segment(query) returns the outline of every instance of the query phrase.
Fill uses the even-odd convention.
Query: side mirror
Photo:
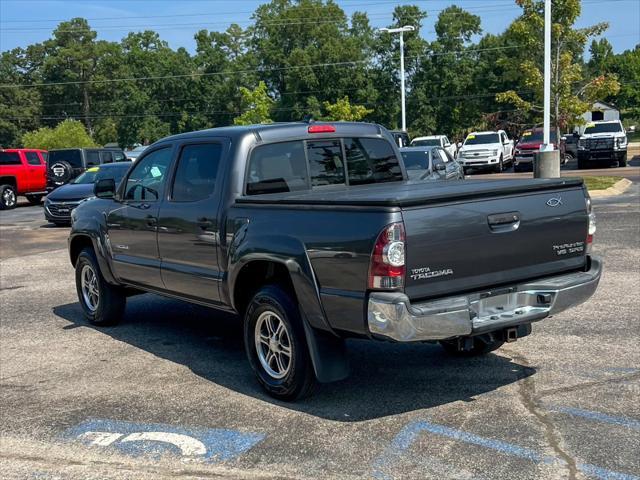
[[[439,163],[435,164],[435,170],[438,171],[442,171],[446,170],[446,165],[443,163]]]
[[[102,179],[98,181],[94,184],[94,193],[97,198],[103,198],[105,199],[114,198],[116,191],[115,179],[108,178],[106,179]]]
[[[462,148],[462,143],[460,142],[459,141],[456,145],[458,149],[461,148]]]

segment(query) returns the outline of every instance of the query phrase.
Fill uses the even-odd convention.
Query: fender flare
[[[312,363],[318,382],[328,382],[342,380],[348,376],[349,370],[344,340],[335,333],[328,322],[321,303],[317,282],[305,248],[300,240],[286,235],[260,235],[259,237],[247,235],[247,225],[244,225],[236,234],[229,250],[228,284],[231,304],[235,310],[234,300],[237,279],[242,268],[253,261],[268,261],[284,265],[289,273],[295,292]]]
[[[103,229],[96,225],[92,229],[85,224],[84,228],[77,228],[75,226],[68,239],[70,259],[73,262],[71,255],[71,247],[75,238],[84,237],[90,239],[102,274],[107,283],[114,285],[121,285],[112,271],[108,256],[108,239],[105,237]]]

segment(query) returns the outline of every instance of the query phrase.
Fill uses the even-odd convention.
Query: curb
[[[597,190],[589,191],[589,194],[592,198],[597,197],[613,196],[623,194],[632,184],[631,180],[624,178],[617,182],[612,186],[606,189],[602,190]]]

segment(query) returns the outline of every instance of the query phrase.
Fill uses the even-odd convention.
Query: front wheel
[[[582,170],[587,168],[587,164],[586,160],[578,158],[578,169]]]
[[[0,185],[0,210],[7,210],[15,208],[17,205],[17,196],[15,187],[11,185]]]
[[[446,340],[440,341],[440,344],[448,354],[461,357],[471,357],[485,355],[501,347],[505,342],[501,340],[497,340],[485,341],[479,337],[474,337],[471,348],[463,349],[457,339],[455,340]]]
[[[28,194],[26,195],[25,195],[29,203],[33,205],[38,205],[41,203],[43,196],[44,195],[36,195]]]
[[[290,401],[302,398],[311,394],[315,385],[315,376],[307,346],[301,317],[295,303],[287,292],[278,286],[272,285],[264,287],[255,294],[246,312],[244,326],[244,339],[246,352],[250,363],[261,385],[269,395],[281,400]]]
[[[87,248],[80,253],[76,262],[76,284],[78,297],[86,318],[91,323],[98,326],[115,325],[120,321],[123,315],[126,303],[126,297],[122,288],[108,284],[100,272],[94,250]]]
[[[618,167],[626,167],[627,165],[627,154],[625,151],[624,155],[621,156],[618,161]]]
[[[501,156],[499,160],[499,162],[495,167],[495,171],[496,173],[500,173],[503,172],[504,166],[503,161],[503,157]]]

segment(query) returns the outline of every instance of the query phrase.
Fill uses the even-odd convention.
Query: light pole
[[[405,81],[404,58],[404,44],[403,33],[409,31],[414,31],[416,27],[409,25],[397,28],[380,28],[380,32],[393,33],[400,33],[400,69],[401,91],[401,101],[402,123],[402,131],[406,131],[406,120],[405,97]]]
[[[545,0],[544,21],[544,103],[543,107],[544,111],[543,118],[543,144],[540,148],[541,151],[553,151],[553,146],[550,141],[550,131],[551,127],[550,122],[551,92],[551,0]]]

